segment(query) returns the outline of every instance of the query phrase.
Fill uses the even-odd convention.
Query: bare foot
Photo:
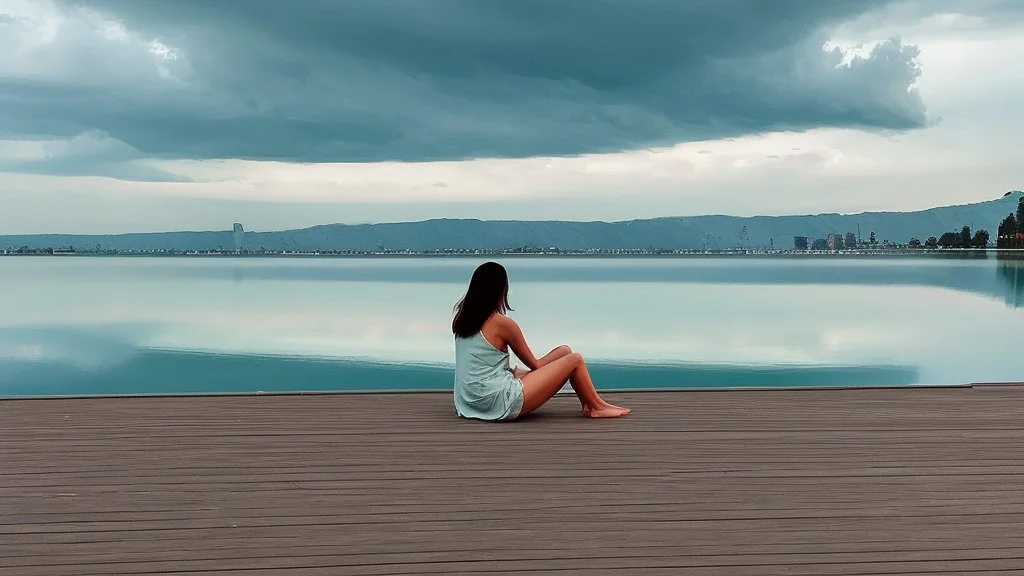
[[[606,401],[602,398],[600,398],[600,406],[604,408],[623,408],[616,405],[614,405]]]
[[[583,410],[584,416],[591,418],[610,418],[626,416],[631,413],[630,409],[615,406],[608,404],[607,406],[603,406],[592,408],[586,406]]]
[[[595,407],[600,408],[621,408],[606,401],[602,398],[598,396],[598,401],[595,405]],[[581,402],[581,410],[586,412],[588,408],[587,405]]]

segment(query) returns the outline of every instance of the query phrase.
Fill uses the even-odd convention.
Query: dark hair
[[[458,337],[468,338],[479,332],[486,320],[495,312],[504,313],[512,309],[508,303],[508,277],[505,268],[496,262],[486,262],[476,268],[472,276],[467,292],[454,307],[455,316],[452,323],[452,331]]]

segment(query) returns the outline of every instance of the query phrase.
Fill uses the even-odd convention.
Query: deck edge
[[[22,400],[73,400],[167,398],[199,398],[305,396],[376,395],[430,395],[451,394],[451,390],[423,389],[393,389],[389,390],[312,390],[225,392],[215,392],[149,393],[45,395],[0,395],[0,403]],[[758,392],[796,392],[896,390],[967,389],[978,387],[1003,387],[1024,386],[1024,382],[998,382],[993,383],[935,384],[906,385],[820,386],[773,386],[751,387],[668,387],[646,388],[599,388],[600,392],[616,394],[651,393],[705,393],[722,392],[735,393]]]

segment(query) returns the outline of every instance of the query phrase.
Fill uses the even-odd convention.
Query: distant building
[[[799,250],[807,250],[809,246],[808,241],[808,237],[804,236],[794,236],[794,249]]]
[[[843,249],[843,239],[842,235],[830,233],[827,237],[826,242],[829,250],[839,250]]]
[[[818,251],[824,251],[829,250],[829,245],[827,239],[815,239],[811,246],[811,250]]]
[[[245,236],[245,232],[241,223],[233,223],[233,237],[235,249],[237,251],[241,251],[244,246]]]

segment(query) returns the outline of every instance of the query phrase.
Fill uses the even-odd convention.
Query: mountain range
[[[1011,191],[996,200],[910,212],[867,212],[863,213],[741,217],[722,215],[672,217],[612,222],[552,221],[487,221],[472,219],[437,219],[415,222],[346,225],[331,224],[293,230],[244,233],[244,247],[251,250],[377,250],[382,246],[389,250],[502,249],[528,246],[569,250],[646,248],[669,249],[722,249],[752,247],[792,248],[795,236],[807,236],[811,241],[831,234],[860,233],[865,241],[873,231],[880,242],[906,243],[912,236],[923,240],[968,226],[987,230],[994,236],[1000,221],[1015,211],[1024,191]],[[0,235],[0,249],[26,246],[30,248],[95,247],[112,250],[194,250],[235,249],[235,237],[232,230],[218,231],[188,231],[102,235],[38,234],[30,235]]]

